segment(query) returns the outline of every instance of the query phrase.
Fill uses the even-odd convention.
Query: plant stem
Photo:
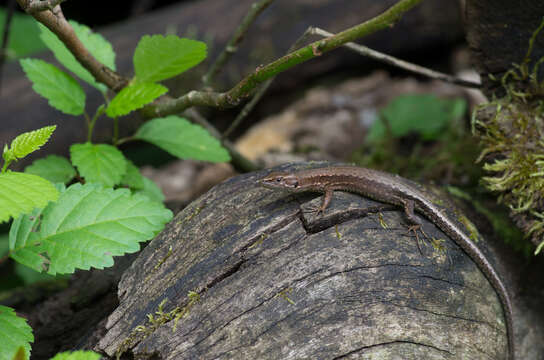
[[[205,86],[209,86],[212,82],[214,77],[221,69],[224,65],[237,50],[237,46],[242,40],[248,30],[260,13],[266,9],[274,0],[261,0],[251,5],[251,10],[247,13],[242,22],[238,27],[224,49],[212,65],[207,73],[202,78]]]
[[[435,71],[416,64],[414,64],[374,50],[362,45],[357,44],[352,42],[348,42],[342,46],[344,46],[360,54],[361,55],[369,57],[382,62],[420,75],[439,80],[467,87],[472,88],[480,88],[481,84],[478,82],[474,82],[469,80],[465,80],[446,74]],[[308,31],[312,34],[314,34],[325,37],[335,36],[333,34],[319,28],[311,27]]]
[[[75,33],[72,27],[65,18],[59,5],[54,6],[53,9],[33,11],[35,4],[41,4],[43,3],[29,0],[17,0],[22,9],[34,17],[39,22],[43,24],[57,36],[74,56],[78,62],[92,74],[97,81],[104,84],[114,91],[119,91],[128,83],[128,79],[125,78],[97,60],[87,49],[79,39]],[[56,4],[62,1],[47,1],[47,6]]]
[[[249,102],[245,104],[241,111],[223,134],[221,140],[226,139],[239,125],[243,120],[253,109],[264,95],[273,82],[275,78],[275,76],[264,82],[259,88],[255,94]],[[287,52],[287,54],[297,49],[312,33],[310,28],[305,31],[290,47]]]
[[[283,57],[267,65],[258,68],[251,74],[238,83],[235,87],[224,93],[192,91],[178,98],[159,104],[152,104],[144,107],[143,112],[147,117],[164,116],[180,112],[192,106],[210,106],[218,108],[229,108],[238,105],[241,101],[250,96],[257,86],[272,77],[293,67],[323,54],[347,43],[385,28],[393,26],[395,22],[399,20],[404,13],[422,1],[420,0],[401,0],[380,15],[328,38],[314,42]]]
[[[92,119],[93,120],[87,121],[89,125],[88,126],[88,134],[87,141],[91,143],[94,127],[99,116],[103,114],[105,110],[105,106],[106,105],[102,104],[97,109]],[[83,113],[88,120],[88,116],[86,112]]]
[[[2,168],[1,173],[5,173],[11,161],[4,160],[4,164]]]

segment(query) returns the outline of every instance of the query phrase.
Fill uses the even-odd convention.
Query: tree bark
[[[465,10],[467,39],[472,53],[474,63],[480,74],[482,81],[484,93],[490,98],[494,94],[498,96],[504,95],[500,81],[492,80],[490,75],[500,80],[505,73],[515,64],[521,64],[526,56],[531,36],[541,23],[544,15],[544,2],[540,0],[523,0],[515,2],[508,0],[466,0]],[[544,34],[542,31],[535,41],[529,64],[531,69],[538,60],[544,56]],[[544,67],[540,66],[538,77],[541,82],[544,78]]]

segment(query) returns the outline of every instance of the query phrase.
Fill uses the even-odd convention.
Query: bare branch
[[[481,84],[478,82],[473,82],[469,80],[465,80],[446,74],[429,69],[416,64],[410,63],[386,54],[376,51],[365,46],[350,42],[343,45],[344,46],[351,49],[360,54],[377,60],[406,70],[411,72],[431,78],[471,88],[480,88]],[[319,28],[310,28],[310,33],[326,37],[330,37],[336,35]]]
[[[24,8],[25,11],[30,14],[47,10],[52,10],[58,5],[67,0],[29,0],[27,8]]]
[[[242,40],[249,28],[253,23],[261,12],[265,10],[274,0],[261,0],[258,2],[253,3],[250,10],[234,33],[222,52],[212,65],[207,73],[203,77],[204,86],[207,86],[211,84],[215,76],[221,69],[224,65],[237,50],[237,46]]]
[[[235,119],[223,134],[222,139],[226,139],[239,125],[243,120],[253,109],[264,95],[273,82],[276,76],[274,76],[263,83],[249,102],[245,104],[243,108],[239,113]],[[310,30],[313,28],[308,28],[303,34],[300,38],[295,41],[292,46],[288,49],[287,54],[295,50],[312,34]]]
[[[31,3],[35,3],[37,0],[17,0],[20,6],[37,20],[48,28],[61,40],[82,66],[86,68],[94,77],[97,81],[104,84],[114,91],[118,91],[128,83],[128,80],[100,62],[92,56],[80,40],[79,40],[70,24],[67,22],[62,12],[60,5],[55,6],[52,10],[45,10],[32,13],[28,10]]]
[[[395,22],[399,20],[404,13],[422,1],[420,0],[401,0],[381,14],[367,21],[328,38],[314,42],[283,57],[263,67],[259,67],[252,73],[227,92],[222,93],[212,92],[192,91],[176,99],[165,101],[159,104],[148,105],[143,110],[144,114],[149,117],[162,116],[181,112],[189,107],[198,105],[203,106],[210,106],[218,108],[227,108],[234,107],[247,98],[254,92],[257,86],[274,76],[299,64],[322,55],[347,43],[385,28],[393,26]]]

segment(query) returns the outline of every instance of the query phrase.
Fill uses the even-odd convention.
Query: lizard
[[[322,204],[317,210],[318,214],[323,213],[331,201],[334,191],[345,191],[358,194],[375,200],[402,207],[408,221],[417,227],[421,226],[421,221],[414,215],[414,210],[420,213],[437,226],[455,242],[474,261],[498,294],[502,305],[506,323],[509,352],[509,359],[515,359],[512,306],[508,292],[502,280],[494,268],[481,251],[463,231],[463,230],[435,205],[423,191],[419,190],[415,184],[411,184],[399,176],[372,169],[353,166],[329,166],[331,167],[309,169],[290,172],[273,172],[258,181],[260,185],[272,189],[279,189],[291,192],[316,192],[324,194]]]

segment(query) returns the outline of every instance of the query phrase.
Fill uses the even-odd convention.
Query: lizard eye
[[[277,177],[276,176],[275,181],[278,183],[282,182],[283,177],[282,179],[282,177]]]

